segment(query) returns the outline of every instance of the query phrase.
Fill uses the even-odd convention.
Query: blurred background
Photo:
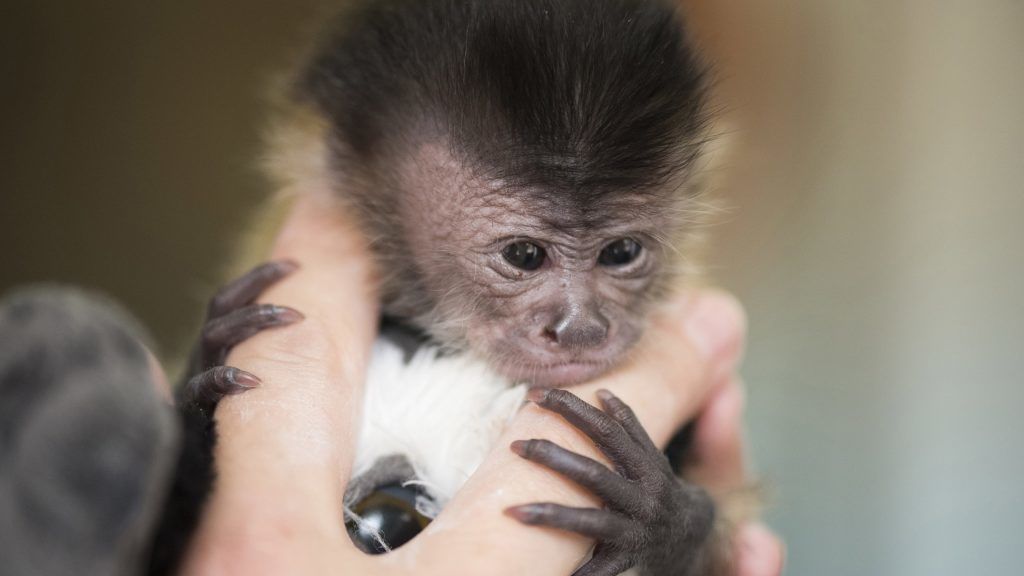
[[[1024,417],[1024,327],[1024,3],[1017,0],[930,1],[920,0],[732,0],[686,0],[693,28],[717,66],[733,151],[720,171],[715,193],[731,208],[713,232],[712,278],[739,295],[749,309],[751,334],[744,374],[749,390],[749,434],[758,468],[776,493],[768,519],[790,545],[788,574],[803,576],[1008,574],[1018,571],[1024,538]],[[166,359],[175,359],[196,328],[206,299],[219,280],[249,213],[270,192],[255,166],[266,116],[265,87],[322,14],[323,0],[220,2],[182,0],[159,2],[43,0],[4,0],[0,13],[0,291],[27,282],[61,280],[104,290],[122,301],[149,325]]]

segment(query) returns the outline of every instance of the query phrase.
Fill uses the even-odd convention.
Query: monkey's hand
[[[235,346],[266,329],[295,323],[303,319],[303,314],[290,308],[266,304],[254,304],[260,295],[270,287],[295,271],[299,266],[290,260],[261,265],[225,286],[211,299],[198,344],[192,356],[187,375],[188,380],[181,391],[180,405],[187,410],[198,411],[210,419],[216,405],[224,396],[238,394],[257,386],[261,382],[255,375],[224,364],[228,354]]]
[[[710,534],[714,519],[714,505],[705,490],[676,478],[667,459],[654,443],[628,406],[608,391],[598,392],[603,410],[599,410],[567,391],[535,389],[529,398],[543,408],[557,413],[590,438],[612,463],[614,470],[594,460],[567,450],[547,440],[516,441],[511,449],[524,458],[554,470],[584,487],[604,501],[605,508],[570,508],[551,503],[537,503],[507,509],[508,515],[528,525],[545,526],[578,533],[597,540],[591,559],[576,571],[574,576],[615,576],[637,566],[645,574],[684,576],[692,571]]]

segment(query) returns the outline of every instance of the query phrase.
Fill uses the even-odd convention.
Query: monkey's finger
[[[525,459],[547,467],[572,480],[592,492],[611,508],[629,513],[639,508],[640,500],[637,487],[596,460],[571,452],[547,440],[514,441],[511,446],[512,451]]]
[[[220,366],[206,371],[190,379],[186,384],[183,394],[183,400],[186,406],[191,406],[206,411],[212,408],[225,396],[238,394],[256,387],[261,383],[260,379],[251,373],[232,367]]]
[[[601,403],[603,410],[622,426],[634,441],[644,448],[651,452],[658,452],[657,448],[647,431],[638,420],[630,406],[606,389],[601,389],[596,394]]]
[[[589,561],[574,572],[572,576],[618,576],[626,572],[632,565],[629,556],[625,554],[599,545],[595,550],[593,556]]]
[[[630,532],[632,525],[631,520],[612,511],[592,508],[573,508],[551,503],[536,503],[505,509],[506,514],[524,524],[535,526],[544,526],[577,533],[599,541],[609,541],[621,539]]]
[[[553,389],[532,389],[529,394],[529,399],[541,407],[560,415],[575,427],[588,436],[603,453],[609,457],[617,469],[628,477],[633,478],[636,473],[646,469],[646,455],[641,451],[637,450],[634,442],[621,425],[609,416],[572,393],[565,390]]]
[[[224,316],[211,320],[204,326],[201,337],[201,350],[204,369],[223,363],[224,357],[230,349],[261,331],[266,329],[295,323],[304,319],[303,315],[294,309],[273,305],[252,305],[231,312]]]
[[[747,482],[743,429],[743,416],[745,400],[743,389],[737,378],[731,376],[715,390],[696,422],[690,460],[686,470],[686,477],[714,491],[727,491],[743,486]]]
[[[252,304],[265,291],[270,287],[298,269],[298,264],[290,260],[282,260],[261,265],[223,287],[217,293],[211,300],[208,306],[207,318],[212,319],[221,317],[237,309]]]

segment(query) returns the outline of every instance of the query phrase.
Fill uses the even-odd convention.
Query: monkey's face
[[[540,222],[510,226],[503,222],[481,223],[481,244],[469,250],[461,272],[471,285],[468,306],[450,309],[465,316],[466,339],[470,347],[485,355],[498,370],[514,380],[523,380],[538,386],[566,386],[592,379],[616,364],[641,335],[648,293],[659,268],[659,258],[650,235],[639,228],[624,226],[588,231],[583,228],[567,229]]]
[[[641,335],[651,295],[663,274],[667,252],[660,241],[669,226],[665,210],[658,210],[648,197],[621,195],[615,199],[588,200],[540,192],[509,191],[498,184],[483,186],[466,184],[437,194],[431,203],[416,202],[415,214],[407,213],[417,223],[408,230],[410,250],[421,281],[431,297],[433,308],[423,322],[442,340],[462,345],[485,357],[499,372],[516,381],[525,381],[538,386],[566,386],[592,379],[618,363]]]

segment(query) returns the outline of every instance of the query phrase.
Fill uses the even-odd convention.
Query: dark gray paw
[[[592,459],[566,450],[547,440],[516,441],[511,449],[524,458],[556,471],[592,492],[606,504],[604,508],[571,508],[551,503],[539,503],[511,508],[506,513],[525,524],[552,527],[581,534],[597,540],[591,559],[575,572],[575,576],[613,576],[635,567],[642,567],[647,574],[683,574],[697,558],[712,528],[714,513],[712,501],[703,490],[676,477],[666,457],[657,448],[628,406],[608,391],[598,393],[604,411],[593,407],[566,390],[532,390],[529,398],[543,408],[555,412],[588,436],[613,464],[614,470]]]
[[[181,437],[175,417],[158,393],[136,322],[112,303],[74,290],[49,287],[23,291],[0,303],[0,573],[10,576],[101,574],[116,576],[136,576],[168,482]]]

